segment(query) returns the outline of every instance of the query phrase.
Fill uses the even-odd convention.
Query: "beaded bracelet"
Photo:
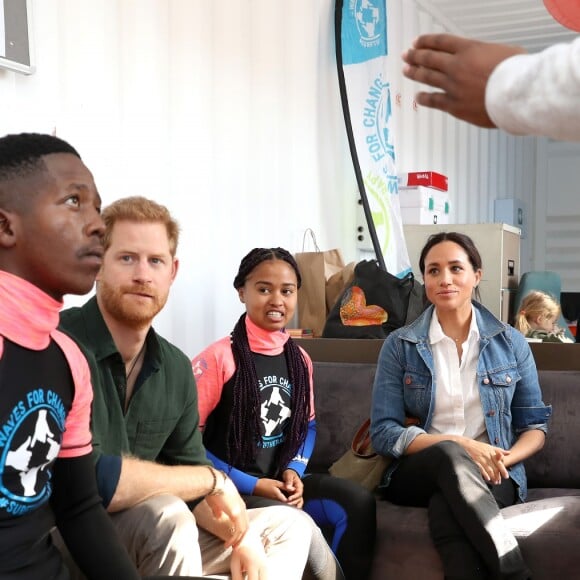
[[[210,491],[207,495],[211,496],[214,495],[219,495],[224,493],[224,487],[227,479],[227,475],[222,471],[214,468],[210,466],[206,465],[212,475],[213,481],[212,487]],[[221,488],[217,490],[218,482],[216,474],[216,471],[223,476],[223,484]]]

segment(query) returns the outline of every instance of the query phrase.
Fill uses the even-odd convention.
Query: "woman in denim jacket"
[[[421,253],[419,266],[424,279],[426,294],[432,305],[413,323],[392,333],[386,340],[380,354],[374,386],[371,419],[372,444],[378,453],[396,458],[384,477],[380,490],[384,498],[397,504],[428,507],[430,533],[442,560],[446,579],[472,580],[494,578],[524,579],[530,577],[516,540],[498,513],[500,508],[525,500],[526,478],[522,461],[542,449],[551,408],[543,404],[534,359],[522,334],[500,321],[471,297],[482,276],[481,257],[469,236],[454,232],[431,235]]]

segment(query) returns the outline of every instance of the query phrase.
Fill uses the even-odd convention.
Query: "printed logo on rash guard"
[[[274,376],[265,376],[259,381],[259,385],[261,400],[261,418],[263,427],[262,444],[263,448],[270,448],[281,444],[284,438],[283,428],[286,422],[291,415],[291,409],[290,405],[291,397],[291,387],[289,381],[285,378]]]
[[[0,512],[13,516],[22,515],[48,500],[51,491],[50,474],[48,467],[58,455],[66,416],[65,409],[60,397],[50,390],[40,388],[28,393],[25,399],[18,402],[9,414],[7,419],[0,426]]]
[[[207,370],[208,366],[207,362],[203,357],[202,359],[196,360],[194,361],[193,366],[193,373],[196,380],[199,380],[203,373]]]

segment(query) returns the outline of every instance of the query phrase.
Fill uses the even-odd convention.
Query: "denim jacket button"
[[[506,381],[508,384],[512,382],[512,380],[510,376],[508,374],[506,377]]]
[[[499,442],[499,438],[496,437],[494,441],[495,444],[498,444]]]
[[[405,382],[408,386],[409,385],[413,382],[412,381],[411,377],[406,377]]]
[[[493,410],[491,410],[488,412],[488,416],[492,417],[495,416],[495,410],[491,409]]]
[[[486,377],[487,378],[483,379],[483,383],[487,385],[488,384],[490,383],[490,379]]]

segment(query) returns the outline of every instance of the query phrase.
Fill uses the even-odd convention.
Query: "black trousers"
[[[343,570],[346,580],[366,580],[369,576],[374,554],[376,533],[376,499],[372,493],[355,482],[325,474],[306,474],[304,478],[304,509],[314,520],[322,530],[337,558]]]
[[[430,533],[442,560],[445,578],[451,580],[476,580],[498,579],[523,580],[531,577],[523,559],[517,542],[501,516],[499,508],[512,505],[518,501],[516,484],[510,479],[504,480],[500,486],[488,485],[481,475],[479,469],[464,449],[457,443],[446,441],[427,448],[420,452],[402,458],[393,474],[388,487],[383,490],[384,498],[396,504],[428,508]]]

